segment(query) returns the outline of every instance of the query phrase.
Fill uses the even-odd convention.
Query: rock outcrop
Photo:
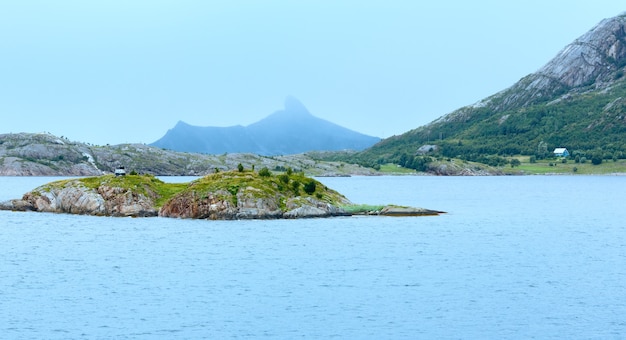
[[[158,211],[154,208],[155,200],[127,188],[113,187],[103,184],[94,189],[86,186],[79,180],[69,180],[56,182],[39,187],[25,194],[21,200],[13,200],[0,204],[0,210],[32,211],[101,216],[122,216],[139,217],[156,216]]]
[[[116,177],[112,175],[57,181],[39,187],[27,193],[20,199],[0,203],[0,210],[29,211],[105,216],[124,216],[141,217],[156,216],[178,218],[221,220],[246,219],[286,219],[343,216],[352,215],[342,208],[352,204],[342,195],[316,181],[301,174],[283,174],[276,176],[264,171],[264,176],[254,172],[228,172],[211,175],[186,184],[165,183],[152,176],[133,175]],[[431,210],[393,206],[388,209],[380,211],[376,215],[401,216],[417,216],[439,214]]]
[[[213,173],[217,168],[220,172],[236,169],[238,164],[242,164],[246,169],[255,168],[284,169],[288,168],[306,170],[309,175],[372,175],[376,173],[374,169],[338,162],[321,162],[303,154],[274,157],[270,158],[252,154],[224,154],[216,155],[181,153],[141,144],[128,144],[96,146],[75,142],[46,133],[18,133],[16,134],[0,134],[0,176],[97,176],[112,172],[117,166],[124,165],[128,171],[135,171],[139,173],[166,176],[201,176]]]
[[[263,178],[255,173],[247,172],[240,173],[233,172],[210,175],[193,183],[186,189],[175,195],[162,206],[159,211],[159,216],[179,218],[212,219],[256,219],[301,218],[341,216],[347,214],[340,206],[350,203],[345,197],[325,187],[320,183],[299,174],[268,177]],[[298,188],[303,182],[315,181],[315,190],[307,193]]]

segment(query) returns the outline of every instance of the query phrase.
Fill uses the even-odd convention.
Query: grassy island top
[[[166,202],[176,195],[192,192],[201,193],[224,191],[230,192],[235,200],[239,189],[250,189],[259,198],[282,196],[286,198],[301,196],[310,196],[333,205],[342,206],[347,204],[348,200],[342,195],[312,178],[307,177],[302,173],[293,172],[288,169],[285,173],[273,174],[266,167],[257,172],[248,170],[218,172],[187,183],[166,183],[152,175],[145,175],[131,174],[124,176],[107,175],[57,181],[42,186],[38,190],[46,191],[52,188],[58,188],[79,183],[88,188],[96,190],[102,186],[121,188],[152,198],[155,202],[156,207],[160,207]]]
[[[164,215],[181,214],[188,216],[186,211],[190,209],[195,214],[199,206],[209,210],[211,218],[235,218],[240,212],[258,211],[244,217],[251,218],[269,216],[281,216],[280,211],[287,213],[308,205],[313,209],[313,215],[320,213],[314,209],[322,207],[328,216],[365,215],[410,216],[438,215],[443,212],[428,209],[387,205],[354,204],[341,194],[327,187],[322,183],[299,172],[294,172],[289,169],[283,173],[274,174],[265,167],[258,171],[244,169],[240,166],[238,170],[217,172],[187,183],[167,183],[151,175],[142,175],[133,173],[123,176],[107,175],[55,181],[39,187],[24,196],[34,198],[53,193],[54,197],[61,192],[66,192],[61,196],[76,195],[74,189],[94,191],[115,206],[121,205],[112,210],[111,214],[116,214],[137,202],[148,203],[143,209],[152,213],[165,209]],[[211,215],[213,210],[225,211],[222,215]],[[72,203],[77,198],[70,198]],[[99,209],[95,213],[103,213]]]

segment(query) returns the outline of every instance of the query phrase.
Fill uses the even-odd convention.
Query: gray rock
[[[247,187],[239,190],[237,194],[237,207],[238,211],[235,218],[242,219],[253,219],[276,218],[282,217],[283,213],[279,206],[279,197],[264,197],[263,193],[259,189],[251,187]]]
[[[435,216],[440,214],[444,212],[414,207],[387,206],[381,210],[378,214],[382,216]]]
[[[41,212],[66,213],[74,214],[104,216],[131,216],[135,217],[156,216],[158,212],[153,208],[154,202],[150,199],[141,194],[133,193],[125,189],[102,186],[96,190],[84,186],[78,181],[69,181],[62,186],[53,185],[49,186],[45,185],[25,194],[22,200],[12,200],[10,205],[0,205],[0,209],[7,210],[17,210],[24,211],[29,210]]]
[[[288,199],[286,204],[287,210],[283,215],[284,218],[305,218],[320,217],[343,216],[350,215],[342,209],[322,201],[309,197],[296,197]]]

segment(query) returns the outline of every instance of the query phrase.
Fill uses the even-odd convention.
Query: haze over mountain
[[[357,156],[360,162],[373,164],[391,162],[414,167],[410,162],[420,149],[429,151],[434,155],[484,161],[486,156],[527,155],[545,156],[551,154],[555,147],[564,147],[582,156],[599,153],[605,158],[626,158],[626,80],[624,76],[626,64],[626,12],[616,17],[603,20],[589,31],[564,48],[558,55],[537,71],[523,78],[512,86],[473,105],[458,109],[424,126],[384,140]]]
[[[252,153],[266,156],[294,154],[315,151],[362,150],[378,142],[380,138],[365,135],[313,116],[302,103],[295,98],[290,96],[285,101],[284,109],[276,112],[261,120],[248,126],[214,127],[202,127],[190,125],[184,122],[180,121],[161,138],[150,145],[170,150],[211,154],[234,153]]]

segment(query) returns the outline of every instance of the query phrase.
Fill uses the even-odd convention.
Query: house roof
[[[555,148],[553,152],[554,153],[563,153],[568,150],[565,148]]]

